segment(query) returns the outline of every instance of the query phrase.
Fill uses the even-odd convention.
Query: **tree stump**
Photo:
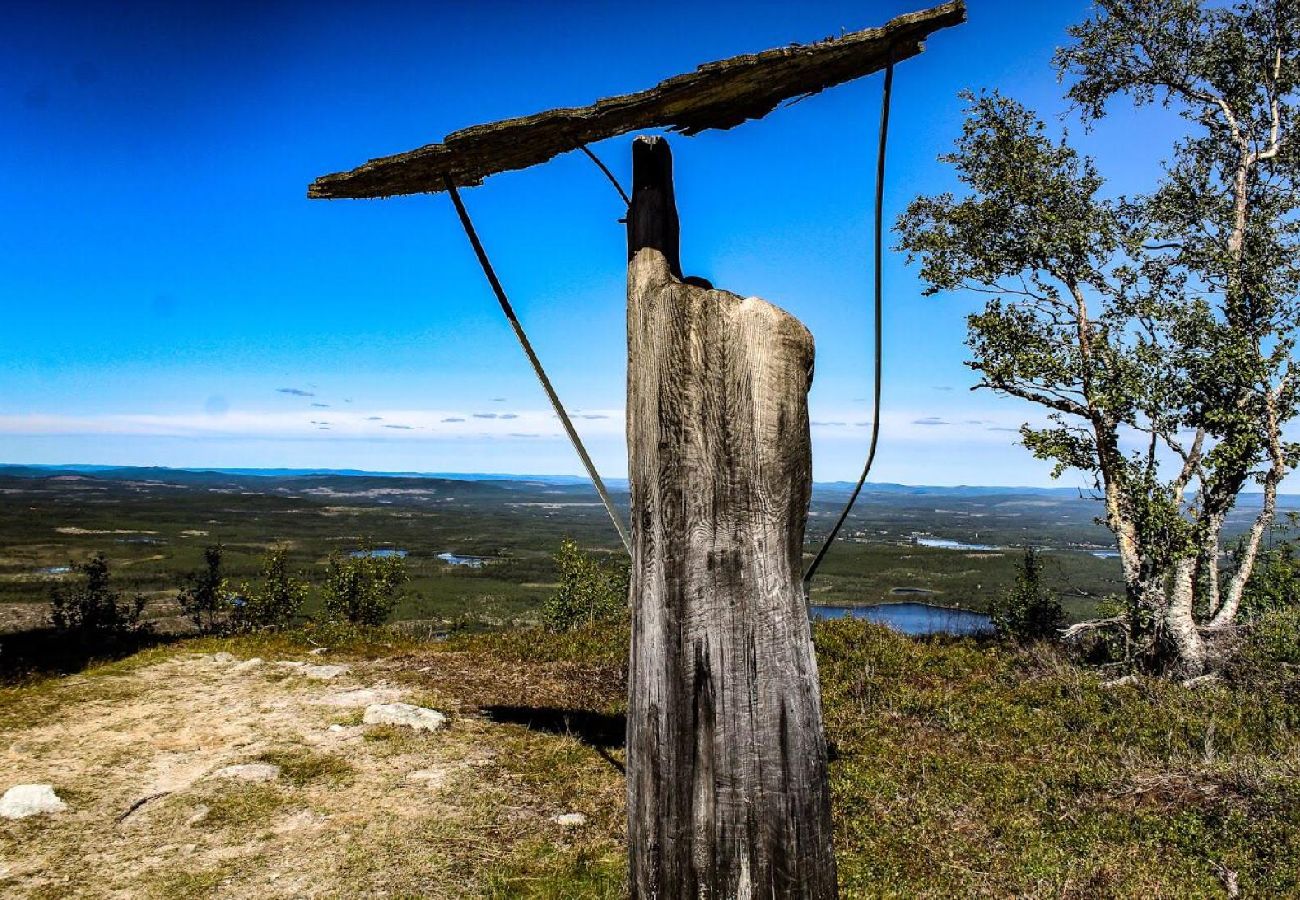
[[[836,895],[826,754],[817,670],[801,578],[801,549],[812,484],[807,398],[813,367],[813,338],[798,320],[768,303],[682,280],[670,150],[661,138],[639,138],[633,144],[634,186],[628,221],[628,432],[633,531],[631,599],[632,619],[627,753],[630,890],[636,898],[830,898]]]

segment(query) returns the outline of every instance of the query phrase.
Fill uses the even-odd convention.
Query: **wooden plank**
[[[446,178],[458,187],[478,185],[490,174],[537,165],[558,155],[613,136],[646,129],[665,129],[691,135],[707,129],[729,129],[750,119],[762,118],[784,100],[813,94],[921,53],[930,33],[966,21],[965,0],[952,0],[933,8],[896,17],[882,27],[862,30],[808,45],[796,44],[701,65],[695,72],[672,77],[647,90],[603,99],[582,108],[562,108],[459,130],[440,143],[371,161],[351,171],[321,176],[307,188],[309,198],[373,198],[444,191]]]
[[[837,886],[817,667],[801,578],[801,552],[811,486],[811,459],[807,398],[814,360],[812,336],[797,319],[765,301],[696,286],[679,277],[677,223],[668,144],[657,136],[633,142],[633,193],[629,216],[628,321],[628,437],[633,529],[627,759],[629,891],[632,898],[834,898]]]

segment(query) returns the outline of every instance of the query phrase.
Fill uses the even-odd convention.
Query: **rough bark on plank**
[[[813,366],[813,340],[801,322],[767,302],[682,282],[668,143],[640,137],[634,144],[634,187],[629,219],[628,320],[628,440],[633,522],[632,617],[627,754],[630,892],[636,898],[830,898],[836,895],[826,754],[817,670],[801,581],[801,553],[811,485],[811,458],[807,401]]]
[[[551,109],[542,113],[471,127],[452,133],[441,143],[371,161],[351,171],[321,176],[308,189],[308,197],[322,199],[383,197],[444,191],[446,178],[458,187],[477,185],[491,174],[533,166],[586,144],[634,131],[662,128],[691,135],[707,129],[727,129],[769,113],[784,100],[813,94],[919,54],[931,32],[965,22],[964,0],[953,0],[933,8],[896,17],[882,27],[862,30],[808,45],[791,45],[702,65],[696,71],[670,78],[645,91],[602,99],[587,107]]]

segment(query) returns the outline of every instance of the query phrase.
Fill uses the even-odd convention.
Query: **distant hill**
[[[242,478],[275,479],[414,479],[453,482],[476,482],[584,487],[591,483],[583,476],[450,472],[387,472],[352,469],[304,468],[185,468],[113,466],[89,464],[36,465],[32,464],[0,464],[0,476],[20,478],[43,478],[72,474],[119,481],[155,481],[174,484],[207,485],[235,484]],[[1093,502],[1089,492],[1074,487],[998,486],[963,485],[955,486],[910,485],[869,481],[863,491],[867,494],[922,498],[982,498],[1036,496]],[[837,497],[847,498],[855,483],[846,481],[815,482],[814,493],[827,503]],[[1300,509],[1300,494],[1279,494],[1279,506]],[[626,478],[607,478],[606,485],[614,492],[627,492],[628,483]],[[1246,507],[1257,506],[1258,492],[1243,494],[1242,502]]]

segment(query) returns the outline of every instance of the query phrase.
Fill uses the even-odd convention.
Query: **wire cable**
[[[893,76],[893,62],[885,70],[878,150],[874,215],[874,371],[873,416],[871,437],[864,468],[842,512],[816,556],[803,575],[803,582],[806,590],[850,513],[864,485],[873,464],[878,444],[881,408],[882,366],[882,319],[883,197],[887,140]]]
[[[631,541],[626,528],[605,486],[548,377],[511,305],[489,260],[457,189],[449,177],[444,176],[444,181],[461,223],[489,283],[500,305],[565,431],[587,470],[605,508],[627,551],[631,554]]]
[[[619,194],[625,205],[630,207],[630,198],[615,176],[593,151],[591,151],[585,143],[580,143],[578,147],[599,169],[611,183]]]

